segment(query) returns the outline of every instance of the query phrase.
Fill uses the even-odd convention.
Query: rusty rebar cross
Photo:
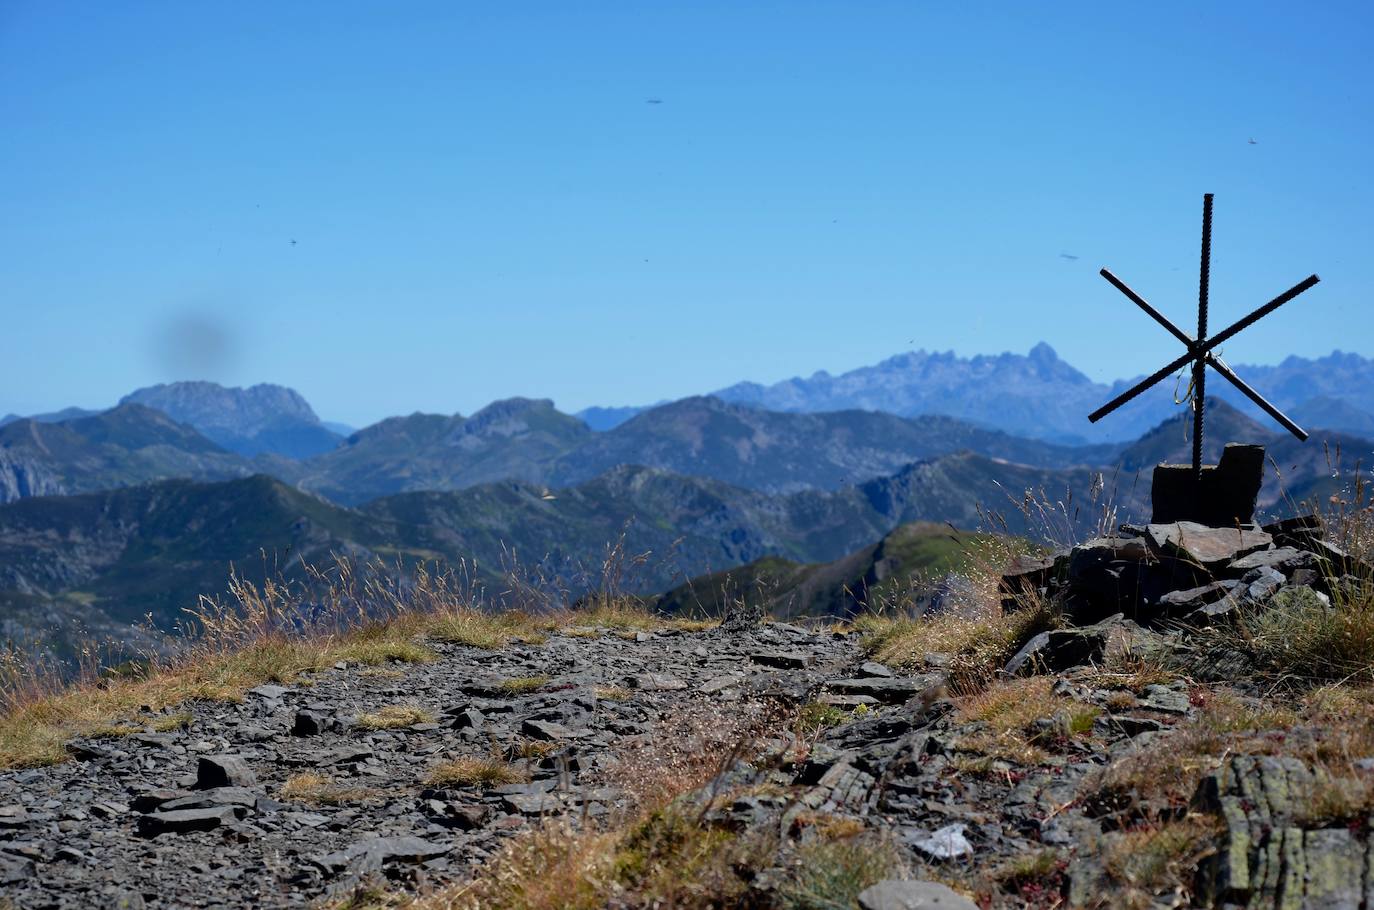
[[[1207,336],[1213,194],[1204,194],[1197,337],[1193,338],[1181,330],[1105,267],[1099,273],[1151,317],[1185,345],[1187,352],[1088,416],[1094,423],[1139,395],[1191,361],[1192,365],[1192,402],[1194,411],[1193,470],[1196,477],[1201,477],[1206,367],[1210,366],[1300,440],[1307,440],[1308,434],[1236,375],[1213,351],[1243,330],[1318,283],[1320,279],[1313,274],[1216,335]]]

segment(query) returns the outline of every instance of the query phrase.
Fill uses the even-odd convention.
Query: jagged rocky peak
[[[263,383],[244,388],[223,386],[209,381],[180,381],[138,389],[121,399],[121,404],[133,402],[160,410],[174,419],[202,430],[222,430],[245,436],[251,436],[285,419],[318,425],[319,418],[306,400],[295,390],[275,384]]]

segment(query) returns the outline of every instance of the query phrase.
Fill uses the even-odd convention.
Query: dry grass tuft
[[[1103,855],[1103,867],[1116,886],[1111,907],[1142,908],[1154,906],[1156,897],[1165,892],[1184,892],[1191,883],[1192,875],[1199,861],[1211,851],[1219,830],[1219,822],[1213,817],[1190,815],[1185,818],[1140,828],[1111,838]]]
[[[1374,590],[1363,584],[1355,590],[1339,590],[1331,605],[1323,604],[1314,592],[1303,588],[1281,592],[1263,607],[1243,611],[1235,625],[1221,625],[1209,631],[1204,642],[1247,655],[1258,671],[1283,681],[1308,685],[1336,681],[1374,682]]]
[[[799,812],[795,819],[795,825],[798,830],[808,830],[822,840],[845,840],[862,834],[869,830],[861,818],[850,816],[842,816],[824,812],[811,812]]]
[[[961,610],[925,617],[910,617],[868,614],[855,619],[855,627],[863,636],[864,646],[876,660],[898,668],[920,668],[929,654],[948,654],[952,686],[956,691],[973,692],[987,685],[1019,648],[1035,634],[1055,626],[1058,621],[1054,611],[1044,604],[1029,605],[1024,609],[1004,614],[999,603],[971,604]]]
[[[361,713],[357,718],[357,725],[363,728],[376,730],[402,728],[421,723],[433,723],[434,715],[430,712],[417,706],[409,705],[388,705],[375,712]]]
[[[613,701],[626,701],[632,699],[634,695],[634,691],[627,688],[615,686],[599,686],[594,688],[594,694],[599,699]]]
[[[182,711],[155,719],[150,726],[155,733],[165,733],[187,727],[191,724],[194,718],[192,712]]]
[[[559,743],[522,737],[506,747],[505,754],[509,760],[528,759],[540,759],[556,751],[562,747]]]
[[[421,898],[414,903],[413,910],[599,910],[607,905],[615,880],[617,833],[575,831],[567,822],[549,822],[530,834],[515,838],[499,853],[485,864],[474,881],[462,887],[441,890]]]
[[[1089,733],[1101,709],[1052,693],[1053,681],[1050,677],[1038,676],[1000,681],[980,692],[960,699],[955,716],[956,723],[979,724],[979,731],[959,739],[958,749],[985,757],[1030,765],[1043,763],[1049,759],[1049,750],[1076,737]]]
[[[528,778],[523,771],[505,762],[491,758],[464,757],[443,763],[432,769],[425,779],[426,785],[433,787],[456,787],[475,786],[483,789],[523,782]]]
[[[1110,651],[1101,663],[1090,668],[1075,677],[1096,687],[1141,694],[1150,685],[1166,685],[1178,679],[1180,675],[1169,668],[1161,658],[1120,651]]]
[[[789,881],[780,889],[780,906],[786,910],[821,910],[856,907],[859,893],[881,880],[900,876],[904,869],[899,851],[888,842],[869,836],[832,840],[820,840],[805,844],[798,848],[791,865]]]
[[[509,678],[501,681],[495,687],[506,694],[517,695],[528,694],[537,691],[550,683],[550,677],[541,675],[518,677]]]
[[[426,623],[426,635],[433,640],[489,650],[501,650],[514,641],[542,645],[551,624],[548,619],[541,620],[521,611],[493,613],[471,608],[459,608],[437,614]]]
[[[285,781],[279,789],[279,796],[283,801],[332,806],[363,802],[378,795],[376,791],[365,787],[344,785],[327,776],[312,772],[304,772],[292,776]]]
[[[623,632],[646,631],[669,629],[684,631],[702,631],[717,626],[719,621],[685,619],[659,615],[646,608],[639,599],[622,595],[597,595],[591,597],[563,617],[563,625],[586,630],[606,629]]]

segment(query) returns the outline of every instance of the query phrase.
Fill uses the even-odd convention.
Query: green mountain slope
[[[909,466],[896,475],[831,493],[812,491],[774,495],[643,467],[623,466],[575,487],[549,493],[541,486],[505,481],[453,491],[397,494],[350,510],[262,475],[219,483],[173,481],[72,496],[30,497],[0,506],[0,603],[0,618],[30,624],[45,603],[59,619],[79,608],[125,627],[150,615],[156,627],[169,628],[201,594],[224,591],[231,565],[258,582],[269,572],[299,573],[302,562],[328,563],[333,553],[412,564],[418,560],[476,564],[479,578],[493,583],[516,563],[574,593],[599,584],[603,558],[623,539],[625,559],[619,585],[636,592],[663,590],[694,576],[776,556],[802,563],[829,562],[862,548],[904,523],[956,516],[955,523],[969,528],[978,522],[976,503],[1033,485],[1088,486],[1093,476],[1085,469],[1057,472],[1006,464],[963,453]],[[1009,526],[1025,527],[1018,515]]]
[[[228,452],[189,427],[175,422],[160,412],[137,404],[127,404],[91,416],[55,423],[21,419],[0,427],[0,503],[27,496],[70,494],[135,485],[170,478],[218,480],[267,471],[290,481],[296,472],[292,462],[272,455],[250,459]]]
[[[1063,466],[1083,462],[1083,453],[1070,448],[1014,437],[947,417],[929,416],[907,418],[871,411],[852,410],[810,414],[768,411],[698,396],[653,408],[603,433],[599,433],[559,460],[548,479],[551,484],[562,486],[582,482],[620,464],[642,464],[678,473],[709,477],[743,487],[781,494],[806,489],[833,489],[891,473],[912,462],[966,450],[1001,459],[1038,466]]]
[[[491,404],[470,417],[419,414],[389,419],[355,433],[340,448],[307,461],[299,483],[343,504],[355,504],[384,495],[417,490],[450,490],[506,479],[543,483],[553,462],[591,436],[592,431],[578,419],[557,411],[548,400],[511,399]]]
[[[871,607],[876,609],[894,595],[918,592],[917,597],[934,597],[940,577],[964,565],[981,536],[956,531],[947,526],[926,522],[902,524],[878,541],[830,562],[802,564],[771,555],[732,569],[698,576],[654,599],[655,608],[664,612],[718,616],[738,603],[758,607],[777,617],[816,616],[851,617]]]

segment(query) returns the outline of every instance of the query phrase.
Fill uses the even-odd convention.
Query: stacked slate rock
[[[1199,627],[1225,621],[1240,609],[1262,607],[1278,598],[1305,597],[1327,602],[1344,587],[1358,585],[1357,577],[1369,577],[1370,569],[1324,538],[1320,521],[1311,515],[1265,525],[1241,524],[1231,527],[1213,527],[1190,521],[1121,526],[1116,535],[1093,539],[1043,558],[1022,557],[1012,565],[1002,579],[1004,609],[1021,609],[1030,594],[1059,602],[1067,620],[1077,626],[1093,625],[1118,614],[1144,627]]]

